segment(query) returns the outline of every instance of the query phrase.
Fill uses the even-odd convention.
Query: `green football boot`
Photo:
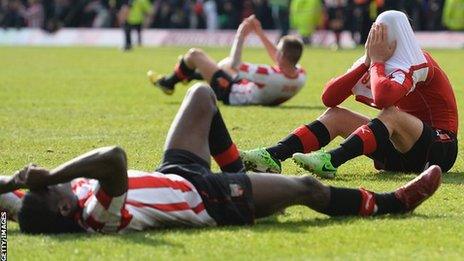
[[[252,150],[244,151],[240,151],[240,156],[245,165],[247,171],[261,172],[272,173],[281,173],[281,162],[274,160],[267,150],[264,148],[260,148]]]
[[[336,176],[337,168],[332,165],[331,160],[331,155],[323,150],[319,151],[308,154],[299,153],[295,153],[292,157],[295,163],[304,169],[313,173],[322,178],[332,179]]]

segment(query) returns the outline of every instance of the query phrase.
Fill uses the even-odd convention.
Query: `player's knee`
[[[303,177],[299,177],[299,181],[302,186],[302,193],[306,194],[313,193],[322,193],[322,192],[325,187],[324,185],[315,178],[311,176],[301,176]]]
[[[330,107],[332,108],[328,108],[319,118],[320,119],[324,118],[326,120],[334,120],[338,121],[340,118],[345,116],[347,111],[346,109],[338,107]]]
[[[230,69],[231,67],[231,59],[228,57],[225,58],[218,62],[218,67],[222,69]]]
[[[309,197],[313,199],[313,201],[319,202],[320,201],[321,202],[327,199],[330,190],[329,187],[323,184],[315,178],[311,176],[302,176],[304,177],[299,177],[299,180],[302,186],[301,196],[304,197]]]
[[[338,107],[330,107],[332,108],[328,108],[323,114],[323,116],[334,116],[339,115],[342,109]]]
[[[187,96],[192,100],[192,102],[198,106],[203,110],[212,111],[216,110],[216,97],[213,90],[207,85],[204,83],[198,83],[190,87],[187,92]]]
[[[385,108],[380,112],[380,113],[377,118],[381,120],[383,122],[390,123],[394,123],[399,117],[399,113],[401,113],[396,107],[392,106],[389,107]]]
[[[200,49],[196,48],[190,48],[192,49],[188,49],[190,50],[188,51],[186,56],[190,58],[194,58],[202,55],[205,53]]]

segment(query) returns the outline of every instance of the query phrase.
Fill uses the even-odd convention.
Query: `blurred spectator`
[[[268,0],[255,0],[254,3],[255,7],[254,8],[254,13],[257,18],[260,22],[263,29],[267,30],[268,29],[273,29],[275,28],[274,21],[272,17],[272,10]]]
[[[243,5],[241,13],[240,22],[252,15],[254,14],[254,8],[252,0],[243,0]]]
[[[464,0],[446,0],[445,2],[443,14],[443,23],[448,29],[453,30],[464,30]]]
[[[444,5],[444,0],[430,0],[426,3],[428,3],[428,8],[427,21],[425,30],[431,30],[429,31],[437,30],[441,30],[443,29],[442,22],[442,13]]]
[[[328,22],[329,29],[333,31],[335,36],[335,45],[337,49],[341,47],[340,43],[340,39],[341,33],[344,29],[345,19],[345,12],[348,4],[347,0],[324,0],[325,7],[326,7]]]
[[[195,2],[191,2],[190,5],[191,12],[190,13],[189,28],[196,29],[202,29],[206,28],[206,15],[205,13],[203,0],[196,0]]]
[[[292,0],[290,8],[290,19],[292,27],[296,29],[302,38],[304,43],[307,45],[311,44],[311,36],[320,22],[321,18],[322,8],[320,0]]]
[[[21,13],[24,7],[20,1],[21,0],[8,0],[6,1],[2,1],[2,5],[4,9],[4,13],[2,17],[2,27],[7,28],[11,27],[12,28],[20,28],[24,26],[25,22]]]
[[[354,0],[354,9],[353,14],[354,22],[354,26],[353,31],[358,34],[356,36],[354,39],[357,44],[363,44],[366,42],[370,28],[373,22],[370,16],[370,10],[371,0]]]
[[[397,10],[401,10],[407,13],[410,18],[411,24],[414,30],[420,30],[425,27],[426,9],[426,5],[420,0],[412,0],[408,1],[405,1],[404,6],[399,9],[395,9]]]
[[[149,24],[148,20],[152,17],[145,17],[152,14],[152,7],[151,3],[147,0],[128,0],[127,4],[123,5],[120,12],[120,19],[123,25],[125,37],[125,41],[124,50],[128,50],[132,49],[131,30],[135,29],[137,33],[138,46],[142,46],[142,26]]]
[[[240,1],[225,0],[221,0],[221,9],[220,7],[218,11],[219,13],[219,18],[220,28],[225,29],[235,29],[239,26],[237,25],[241,22],[239,20],[240,14],[239,9],[240,11]]]
[[[213,30],[218,29],[236,29],[243,18],[253,14],[260,20],[264,29],[279,29],[282,35],[288,34],[290,15],[292,25],[304,38],[307,43],[323,11],[320,7],[323,1],[326,5],[330,20],[325,29],[339,30],[342,21],[343,29],[351,31],[357,43],[361,44],[365,42],[373,19],[380,13],[386,10],[399,10],[407,13],[415,30],[440,30],[447,28],[454,30],[463,30],[464,14],[462,10],[463,0],[315,0],[142,0],[153,5],[154,18],[148,26],[156,28],[188,28]],[[127,0],[0,0],[0,27],[42,27],[48,31],[53,32],[62,27],[120,27],[124,21],[120,21],[117,14],[127,5]]]
[[[25,10],[23,14],[24,17],[26,21],[27,26],[33,28],[39,28],[43,27],[44,23],[44,12],[42,3],[38,0],[29,0],[29,5]]]
[[[189,1],[179,0],[175,0],[176,4],[174,6],[173,13],[172,11],[170,22],[171,25],[170,28],[188,28],[189,26],[190,18],[189,20],[190,14],[190,8]]]
[[[203,8],[206,19],[206,27],[209,31],[213,31],[217,29],[218,27],[218,15],[216,2],[213,0],[207,0],[204,2],[204,6]]]
[[[110,9],[107,3],[99,0],[93,0],[85,6],[84,13],[85,16],[89,17],[90,22],[89,26],[94,27],[110,27],[111,24]]]
[[[153,27],[158,28],[169,28],[170,24],[170,17],[172,12],[172,8],[169,2],[161,0],[162,1],[156,1],[155,4],[155,18],[153,23]]]
[[[280,35],[282,36],[287,35],[290,28],[289,14],[289,10],[290,0],[270,0],[273,15],[274,23],[276,26],[280,31]]]

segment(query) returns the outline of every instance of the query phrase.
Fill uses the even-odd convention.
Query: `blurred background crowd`
[[[236,29],[241,21],[250,15],[254,13],[261,22],[264,29],[279,29],[283,35],[291,29],[295,29],[307,40],[316,28],[337,31],[345,30],[360,32],[359,43],[363,42],[372,22],[379,13],[385,10],[401,10],[407,13],[411,20],[415,30],[464,30],[464,0],[0,0],[0,27],[7,28],[18,28],[29,27],[40,28],[52,32],[64,27],[96,27],[100,28],[119,27],[130,25],[137,27],[160,28],[186,28],[214,30],[219,29]]]

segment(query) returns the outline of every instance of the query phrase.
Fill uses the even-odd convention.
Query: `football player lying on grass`
[[[367,216],[411,212],[437,190],[441,182],[441,171],[439,167],[433,166],[405,185],[392,192],[379,194],[363,189],[353,189],[325,186],[312,176],[290,176],[258,173],[245,175],[237,149],[232,141],[216,104],[215,94],[209,86],[198,84],[189,90],[172,124],[167,136],[163,161],[160,167],[154,172],[147,172],[127,169],[127,159],[124,150],[118,147],[106,147],[93,150],[51,170],[34,165],[27,166],[10,177],[4,177],[0,186],[0,206],[8,211],[11,218],[19,222],[20,231],[27,233],[58,233],[83,231],[104,233],[140,230],[169,226],[252,225],[256,218],[266,217],[293,205],[303,205],[330,216],[355,215]],[[220,166],[222,173],[213,174],[210,167],[211,155]],[[30,189],[22,197],[17,189]]]
[[[249,170],[281,173],[280,162],[292,157],[294,161],[305,169],[313,172],[322,177],[331,178],[335,176],[338,167],[347,161],[363,154],[373,159],[376,168],[391,171],[414,172],[419,173],[431,165],[439,165],[444,172],[448,171],[456,160],[458,148],[457,136],[458,126],[458,113],[453,90],[445,73],[427,52],[421,50],[406,15],[397,11],[388,11],[379,15],[369,34],[365,55],[359,59],[347,73],[332,80],[327,84],[322,95],[322,101],[329,108],[316,120],[307,125],[302,125],[274,146],[243,152],[242,157]],[[377,117],[371,120],[368,117],[338,106],[351,95],[355,96],[356,100],[381,110]],[[318,150],[338,136],[346,139],[339,147],[328,152]],[[316,151],[310,154],[302,154]]]
[[[231,105],[277,105],[283,103],[297,94],[304,85],[306,80],[306,73],[298,64],[303,51],[303,44],[299,39],[293,36],[283,36],[276,47],[267,37],[261,27],[260,23],[253,15],[242,22],[237,31],[229,57],[225,59],[218,64],[200,49],[191,49],[184,55],[176,65],[173,73],[167,76],[156,77],[152,71],[148,72],[149,79],[154,85],[160,88],[167,94],[172,94],[177,83],[182,81],[187,82],[196,79],[206,80],[215,92],[219,100]],[[274,66],[243,63],[241,57],[244,42],[248,34],[252,31],[256,33],[264,45],[271,59],[275,64]]]

